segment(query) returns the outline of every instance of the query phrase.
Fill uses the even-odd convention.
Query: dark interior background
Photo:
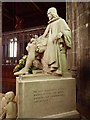
[[[35,2],[37,3],[33,2],[6,2],[2,4],[2,31],[4,32],[9,31],[13,31],[15,30],[15,26],[16,22],[15,24],[16,20],[15,22],[15,16],[18,16],[21,20],[22,18],[22,29],[33,27],[44,25],[47,25],[48,20],[47,16],[47,12],[48,8],[52,7],[56,7],[59,15],[60,16],[65,19],[66,19],[66,3],[64,2],[47,2],[49,3],[45,2]]]

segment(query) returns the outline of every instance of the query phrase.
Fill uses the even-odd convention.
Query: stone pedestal
[[[76,110],[76,82],[74,78],[63,78],[55,76],[47,75],[22,75],[24,76],[17,77],[16,80],[16,91],[18,107],[18,118],[54,118],[63,117],[72,116],[76,117],[75,116],[79,114],[78,113]]]

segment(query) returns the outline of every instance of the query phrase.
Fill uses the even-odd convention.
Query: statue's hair
[[[52,7],[48,9],[47,14],[52,14],[54,18],[55,17],[59,17],[57,13],[57,9],[54,7]]]
[[[13,91],[8,91],[10,92],[5,93],[5,97],[9,97],[7,98],[11,101],[14,99],[15,95]]]

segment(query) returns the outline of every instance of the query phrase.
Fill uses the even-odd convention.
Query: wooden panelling
[[[15,75],[14,77],[13,70],[14,66],[7,65],[3,65],[2,68],[2,92],[4,92],[4,93],[12,90],[13,91],[15,92],[15,88],[16,84]]]
[[[42,35],[45,29],[45,26],[41,26],[37,28],[33,28],[25,30],[18,31],[12,32],[3,33],[2,38],[3,55],[2,62],[5,66],[5,64],[9,65],[8,64],[10,65],[17,64],[20,58],[22,58],[23,55],[27,54],[26,47],[28,43],[29,41],[30,43],[31,38],[35,36],[36,35],[40,36],[41,35]],[[10,57],[10,40],[13,39],[13,45],[15,41],[15,38],[17,38],[17,56],[15,57]],[[14,54],[14,49],[12,50],[13,52]]]
[[[36,35],[40,36],[44,32],[45,28],[44,26],[40,26],[42,27],[35,28],[24,30],[11,32],[3,33],[2,38],[3,53],[2,60],[2,92],[4,92],[4,93],[11,90],[15,92],[16,86],[16,80],[14,75],[13,74],[13,70],[16,64],[18,64],[19,60],[23,57],[22,56],[27,54],[26,48],[27,44],[34,35]],[[17,57],[12,57],[8,56],[10,55],[10,39],[14,39],[16,37],[17,39]],[[13,51],[14,53],[14,48]]]

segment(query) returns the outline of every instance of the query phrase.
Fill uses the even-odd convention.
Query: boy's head
[[[13,100],[15,96],[14,92],[13,91],[9,91],[11,92],[8,92],[5,94],[5,98],[7,102],[7,103],[11,101],[13,101]]]

